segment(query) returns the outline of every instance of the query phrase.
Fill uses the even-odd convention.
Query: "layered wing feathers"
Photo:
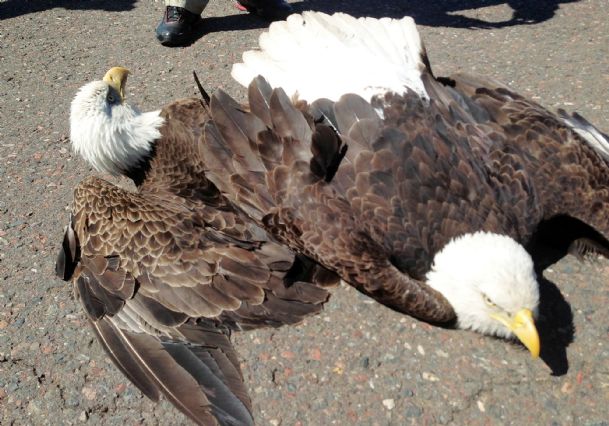
[[[73,213],[57,263],[57,272],[63,279],[73,279],[75,289],[103,346],[120,370],[149,397],[156,400],[162,393],[179,409],[199,424],[253,424],[250,400],[243,383],[236,354],[230,343],[230,329],[247,329],[297,323],[307,316],[319,312],[329,295],[322,287],[335,284],[336,277],[305,258],[301,258],[268,239],[262,230],[250,232],[256,225],[231,226],[228,233],[208,225],[198,203],[179,202],[173,197],[165,197],[160,193],[130,193],[96,177],[89,177],[79,184],[75,191]],[[236,215],[233,210],[218,215]],[[245,230],[239,239],[237,229]]]
[[[379,239],[373,232],[376,225],[357,210],[354,192],[363,179],[356,167],[366,168],[367,173],[373,156],[371,144],[378,139],[381,122],[373,108],[354,94],[336,103],[319,101],[310,108],[303,102],[292,104],[280,88],[269,93],[267,83],[258,77],[250,86],[249,93],[264,93],[269,102],[256,104],[269,106],[250,112],[238,107],[222,93],[214,95],[211,104],[212,122],[206,126],[206,156],[209,165],[208,176],[224,194],[282,242],[340,274],[342,278],[360,290],[393,308],[430,321],[448,321],[454,317],[452,309],[440,294],[395,268],[391,248],[385,244],[386,233]],[[255,134],[248,134],[254,123],[261,125],[270,113],[271,125]],[[380,157],[376,162],[380,173],[372,177],[378,180],[386,165]],[[243,129],[231,128],[241,122],[247,122]],[[383,195],[371,192],[370,196],[376,200]],[[349,145],[350,139],[341,130],[358,141]],[[231,114],[239,114],[239,120],[229,118]],[[381,208],[377,202],[371,210]],[[248,135],[247,140],[240,136]]]

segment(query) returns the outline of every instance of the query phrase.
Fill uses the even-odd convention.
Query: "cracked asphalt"
[[[87,325],[82,310],[72,296],[71,287],[53,277],[54,263],[74,185],[93,171],[71,152],[68,137],[68,114],[71,99],[80,85],[101,77],[110,66],[123,65],[132,70],[128,90],[130,100],[146,111],[197,92],[190,72],[196,70],[209,91],[220,87],[241,99],[245,92],[230,79],[230,64],[239,60],[241,52],[254,47],[265,22],[237,11],[229,0],[211,0],[196,42],[185,48],[165,49],[154,40],[154,29],[163,9],[162,2],[138,1],[0,0],[0,345],[0,425],[92,424],[99,425],[173,425],[187,422],[166,400],[157,405],[145,399],[110,363]],[[582,263],[567,257],[546,271],[542,284],[542,359],[534,360],[519,345],[466,332],[436,328],[395,313],[344,287],[337,290],[323,313],[299,326],[234,335],[259,425],[396,425],[421,424],[490,425],[609,425],[609,261]],[[525,0],[351,1],[313,0],[292,3],[299,10],[345,11],[358,16],[415,16],[436,74],[464,71],[492,76],[551,109],[577,110],[602,129],[609,131],[609,2],[605,0],[570,1],[566,0]]]

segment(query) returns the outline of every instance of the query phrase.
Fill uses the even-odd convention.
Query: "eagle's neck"
[[[146,155],[140,158],[137,164],[132,165],[129,169],[122,172],[122,174],[131,179],[137,187],[140,187],[144,182],[146,178],[151,167],[151,164],[156,155],[157,141],[158,140],[154,140],[150,145],[150,149]]]
[[[160,129],[164,122],[159,110],[143,113],[126,104],[114,107],[109,111],[101,111],[95,114],[89,114],[82,117],[72,117],[71,128],[71,139],[75,150],[97,170],[114,175],[139,176],[145,172],[145,167],[153,153],[154,141],[161,136]]]

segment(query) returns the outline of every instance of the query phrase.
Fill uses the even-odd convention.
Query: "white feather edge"
[[[426,68],[420,57],[424,50],[422,42],[413,19],[407,16],[401,19],[381,18],[355,18],[342,12],[329,15],[319,12],[305,12],[289,16],[286,21],[275,22],[259,37],[259,49],[244,52],[242,63],[233,64],[232,77],[244,87],[261,74],[274,87],[282,87],[289,96],[296,96],[310,102],[320,98],[327,98],[336,101],[345,93],[356,93],[368,100],[373,96],[389,91],[403,93],[408,87],[424,98],[428,98],[420,75]]]
[[[609,161],[609,141],[606,135],[605,135],[593,125],[584,118],[575,114],[573,116],[569,115],[565,112],[560,114],[564,122],[568,126],[580,136],[602,157],[607,161]]]

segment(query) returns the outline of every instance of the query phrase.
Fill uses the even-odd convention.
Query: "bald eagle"
[[[336,275],[307,258],[272,240],[263,229],[237,210],[206,177],[202,151],[204,125],[209,118],[208,104],[196,98],[173,102],[159,111],[141,112],[125,101],[126,68],[116,67],[108,71],[102,80],[91,82],[81,88],[72,102],[70,121],[72,147],[98,171],[133,178],[138,192],[128,191],[97,177],[87,177],[75,188],[70,220],[57,262],[57,275],[71,281],[100,342],[118,368],[147,396],[156,401],[162,393],[180,410],[198,424],[253,424],[251,402],[243,381],[236,352],[230,342],[231,331],[297,323],[321,310],[330,295],[325,288],[338,282]]]
[[[454,323],[457,327],[506,338],[518,337],[535,357],[540,353],[539,339],[534,322],[538,311],[539,293],[535,263],[544,247],[567,246],[609,254],[609,138],[578,115],[554,114],[503,85],[486,78],[463,75],[435,78],[413,19],[356,18],[340,13],[330,16],[322,13],[306,12],[273,24],[260,38],[260,49],[243,54],[243,63],[234,65],[233,77],[248,87],[249,111],[219,90],[211,99],[212,121],[206,125],[203,151],[208,170],[206,175],[228,198],[281,242],[327,267],[357,289],[393,309],[432,323]],[[584,225],[581,232],[566,234],[580,227],[556,228],[557,219]]]

